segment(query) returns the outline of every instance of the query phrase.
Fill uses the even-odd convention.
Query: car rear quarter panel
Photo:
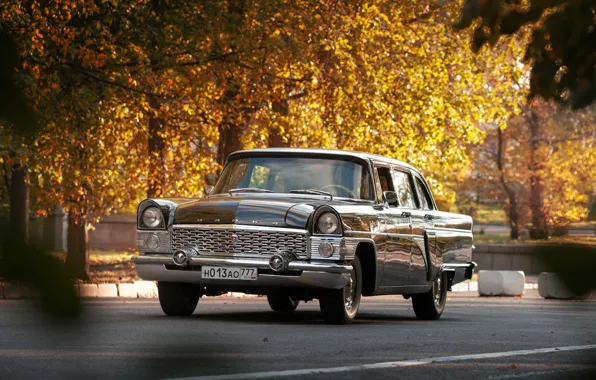
[[[435,233],[435,254],[443,264],[464,264],[472,262],[473,235],[472,232],[472,218],[465,215],[438,211],[434,213],[433,227],[428,230]]]

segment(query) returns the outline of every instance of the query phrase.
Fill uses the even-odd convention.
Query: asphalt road
[[[239,374],[238,379],[257,379],[275,376],[291,379],[395,379],[400,378],[491,379],[596,378],[596,302],[547,301],[535,298],[484,298],[452,294],[442,320],[431,322],[416,320],[409,302],[399,297],[368,298],[364,301],[357,321],[349,326],[329,326],[322,323],[316,302],[301,305],[293,315],[277,315],[270,311],[264,299],[202,298],[195,315],[189,318],[170,318],[163,315],[156,300],[99,300],[87,302],[81,324],[49,322],[41,317],[34,304],[26,301],[0,301],[0,379],[174,379],[187,377],[197,379],[211,375]]]

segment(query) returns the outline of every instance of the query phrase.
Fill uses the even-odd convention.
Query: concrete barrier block
[[[469,284],[466,282],[462,282],[452,286],[452,291],[455,292],[465,292],[469,291]]]
[[[97,284],[79,284],[79,293],[80,297],[89,298],[94,298],[98,297],[99,293],[98,286]]]
[[[540,296],[547,299],[587,299],[591,297],[591,293],[581,295],[579,294],[575,294],[568,289],[556,273],[542,272],[538,278],[538,288]]]
[[[29,286],[20,284],[4,284],[4,298],[10,299],[33,298],[37,296],[37,292]]]
[[[116,284],[98,284],[98,297],[118,297],[118,290]]]
[[[137,298],[137,294],[134,283],[121,283],[123,284],[118,284],[118,296],[120,297],[133,298]]]
[[[158,291],[156,283],[149,281],[135,281],[134,284],[136,292],[139,298],[158,298]]]
[[[520,296],[524,294],[525,280],[525,276],[523,271],[481,271],[478,272],[478,291],[481,296]]]

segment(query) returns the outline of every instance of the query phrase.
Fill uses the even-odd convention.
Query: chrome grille
[[[281,230],[269,231],[265,230],[221,228],[201,228],[173,227],[172,232],[172,249],[174,250],[190,246],[196,247],[201,255],[217,255],[251,257],[269,257],[279,251],[291,252],[299,258],[306,258],[308,238],[307,233],[291,232],[285,232]]]

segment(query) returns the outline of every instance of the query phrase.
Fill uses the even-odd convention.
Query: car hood
[[[258,199],[241,196],[231,196],[229,197],[213,197],[181,204],[176,209],[174,217],[174,224],[236,224],[306,229],[309,216],[319,206],[328,202],[291,198],[276,198]]]

